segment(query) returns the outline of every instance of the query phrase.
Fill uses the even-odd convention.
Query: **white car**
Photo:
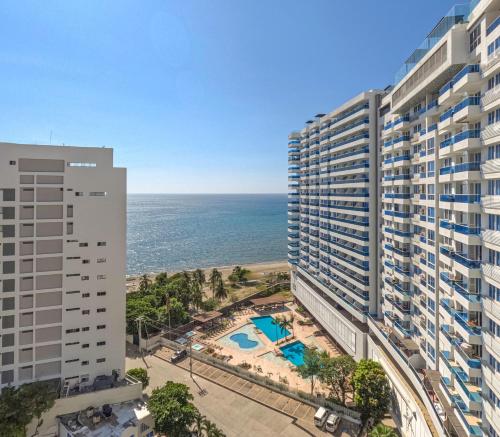
[[[340,422],[340,417],[332,413],[328,417],[326,421],[326,431],[331,432],[331,433],[335,432]]]
[[[323,407],[319,407],[314,416],[314,424],[318,427],[322,428],[327,419],[330,412],[330,411]]]

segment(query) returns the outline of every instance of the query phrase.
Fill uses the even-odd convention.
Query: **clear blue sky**
[[[116,164],[128,168],[129,192],[287,192],[287,133],[300,127],[315,113],[328,111],[364,89],[384,87],[392,82],[396,70],[454,2],[446,0],[223,0],[2,0],[0,7],[2,22],[0,29],[0,141],[48,143],[51,130],[53,144],[114,146]]]

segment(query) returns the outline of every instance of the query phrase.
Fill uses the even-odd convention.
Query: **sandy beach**
[[[279,272],[289,272],[289,267],[287,261],[275,261],[273,262],[268,262],[239,265],[242,267],[251,271],[248,279],[259,279],[259,277],[272,273]],[[140,275],[127,275],[126,282],[127,292],[132,292],[138,289],[140,279]],[[221,273],[225,281],[236,265],[216,267]],[[205,273],[208,278],[209,272],[215,267],[210,267],[208,268],[201,268]],[[161,272],[150,272],[152,273],[147,273],[150,278],[153,279]],[[177,271],[167,271],[169,276],[179,272]]]

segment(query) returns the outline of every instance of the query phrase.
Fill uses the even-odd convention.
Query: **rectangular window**
[[[470,33],[469,37],[470,49],[471,53],[476,47],[478,47],[481,42],[481,23],[479,23]]]
[[[97,325],[97,330],[101,330],[106,328],[106,325]]]
[[[97,313],[101,313],[106,312],[106,308],[98,308],[97,311]]]
[[[95,361],[98,363],[102,363],[106,361],[106,359],[104,358],[99,358]]]

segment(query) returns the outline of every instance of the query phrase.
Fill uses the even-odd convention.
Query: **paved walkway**
[[[230,390],[235,393],[252,400],[264,406],[271,411],[273,410],[290,417],[297,427],[301,428],[303,431],[302,435],[325,436],[330,434],[320,430],[314,426],[313,420],[316,409],[308,404],[304,403],[251,382],[218,368],[193,359],[193,373]],[[354,428],[349,422],[343,421],[340,425],[336,435],[351,436],[357,435]],[[169,348],[164,348],[156,351],[155,356],[168,362],[173,352]],[[189,358],[179,362],[178,366],[189,371]],[[248,435],[260,435],[250,431]]]

